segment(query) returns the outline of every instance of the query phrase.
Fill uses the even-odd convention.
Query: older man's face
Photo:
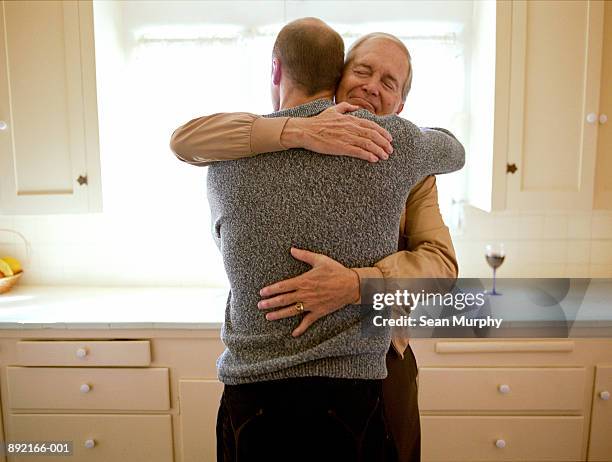
[[[405,54],[399,46],[390,40],[382,38],[377,38],[366,41],[355,50],[353,61],[344,70],[343,75],[336,93],[336,102],[347,102],[361,107],[379,115],[398,114],[403,108],[402,89],[408,74],[408,62]]]

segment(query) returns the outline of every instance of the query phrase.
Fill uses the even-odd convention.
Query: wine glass
[[[489,295],[500,295],[502,294],[496,291],[496,271],[503,263],[506,255],[503,243],[497,243],[493,244],[487,244],[485,256],[486,260],[489,265],[493,270],[493,286],[492,291],[486,291],[485,293]]]

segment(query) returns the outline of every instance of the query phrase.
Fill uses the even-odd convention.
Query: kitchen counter
[[[92,287],[70,286],[38,286],[18,285],[8,292],[0,295],[0,329],[40,328],[67,329],[144,329],[161,328],[220,329],[224,318],[224,312],[228,293],[228,289],[180,287]]]
[[[70,286],[37,286],[19,285],[7,293],[0,295],[0,329],[199,329],[218,330],[222,325],[228,290],[224,288],[164,287],[92,287]],[[479,332],[485,336],[591,336],[612,337],[612,279],[572,280],[572,290],[557,304],[549,305],[538,284],[526,289],[527,280],[498,280],[498,289],[505,295],[490,298],[490,302],[478,312],[455,312],[455,314],[481,318],[489,317],[503,319],[501,327]],[[440,336],[440,330],[420,328],[410,335],[417,337]],[[412,316],[433,313],[419,307]],[[489,281],[483,280],[484,286],[488,287]]]
[[[463,309],[419,306],[412,312],[411,317],[418,319],[422,316],[434,319],[446,318],[451,326],[421,326],[411,327],[409,336],[422,338],[441,337],[512,337],[525,338],[612,337],[612,279],[544,279],[515,279],[498,279],[497,289],[502,295],[485,297],[486,302],[483,306]],[[459,281],[460,292],[475,294],[481,293],[484,288],[491,288],[492,280],[464,279]],[[469,327],[459,324],[464,321],[457,322],[456,317],[465,319]],[[501,321],[500,325],[496,326],[496,320]],[[469,324],[473,319],[475,324]]]

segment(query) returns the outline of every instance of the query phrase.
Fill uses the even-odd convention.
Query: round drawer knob
[[[91,389],[91,387],[87,384],[82,384],[80,387],[80,391],[83,393],[88,393]]]
[[[87,350],[84,348],[79,348],[76,352],[76,356],[80,358],[84,358],[87,354]]]
[[[599,395],[602,400],[606,400],[606,401],[610,399],[610,392],[606,390],[607,391],[601,391]]]
[[[0,121],[0,130],[6,130],[8,128],[8,124],[4,121]]]
[[[602,114],[599,116],[599,120],[600,124],[605,124],[608,120],[608,118],[606,114]]]
[[[506,394],[510,392],[510,386],[506,384],[500,384],[498,388],[499,392]]]
[[[497,440],[496,440],[495,444],[497,448],[505,448],[506,444],[505,440],[501,439]]]
[[[93,439],[89,439],[87,440],[86,440],[84,445],[85,445],[86,448],[93,448],[95,445],[95,441]]]
[[[593,113],[589,113],[586,118],[587,122],[590,124],[594,124],[598,119],[598,118],[597,114]]]

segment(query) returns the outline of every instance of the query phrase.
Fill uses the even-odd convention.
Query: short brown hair
[[[277,36],[273,49],[273,56],[280,60],[284,69],[292,80],[303,89],[308,97],[325,90],[334,91],[341,77],[344,64],[344,42],[339,34],[322,21],[316,18],[301,18],[286,25]]]
[[[359,38],[352,44],[347,53],[346,61],[346,65],[349,65],[354,58],[354,54],[357,48],[368,40],[377,39],[385,39],[394,42],[406,55],[408,62],[408,74],[406,77],[402,90],[402,101],[405,101],[411,87],[413,71],[412,70],[411,56],[406,46],[400,39],[393,35],[381,32],[374,32]]]

